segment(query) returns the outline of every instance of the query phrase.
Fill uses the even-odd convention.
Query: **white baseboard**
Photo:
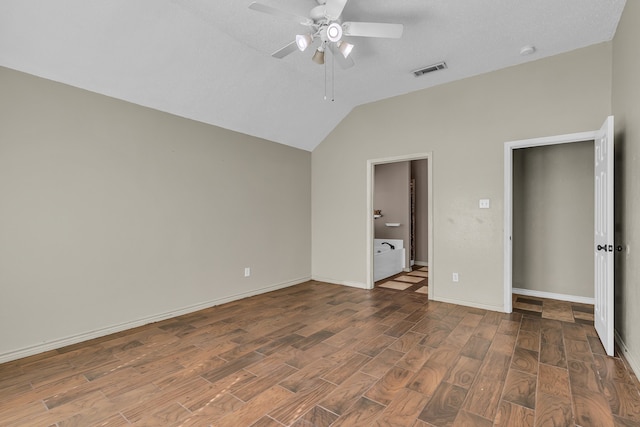
[[[537,297],[542,298],[553,299],[563,301],[580,303],[593,305],[595,302],[594,298],[585,297],[569,295],[553,293],[548,292],[531,290],[518,288],[513,288],[512,293],[520,295]]]
[[[428,267],[428,262],[420,261],[413,261],[414,265],[416,265],[424,267]]]
[[[625,343],[620,336],[617,331],[614,331],[615,340],[618,345],[620,349],[623,353],[626,360],[636,376],[640,373],[640,364],[638,361],[629,350]]]
[[[504,306],[496,306],[481,304],[473,302],[462,300],[447,298],[445,298],[434,296],[433,300],[436,301],[448,303],[476,308],[487,310],[491,311],[504,312]]]
[[[313,276],[312,279],[313,280],[333,284],[352,287],[368,290],[370,289],[365,283],[348,281],[344,281],[318,276]]]
[[[0,354],[0,364],[11,361],[71,345],[152,323],[168,319],[226,303],[296,285],[310,280],[309,276],[241,293],[197,304],[119,324],[110,326],[63,338],[50,341],[44,343],[6,352]]]

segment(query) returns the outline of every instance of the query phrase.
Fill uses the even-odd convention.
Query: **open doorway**
[[[512,298],[514,310],[530,316],[541,317],[573,323],[594,324],[594,260],[593,256],[594,198],[594,141],[577,141],[572,143],[523,148],[513,150],[513,263]]]
[[[513,294],[594,305],[594,261],[593,257],[594,191],[593,187],[594,167],[594,141],[577,141],[572,143],[523,148],[513,150]]]
[[[610,116],[599,130],[565,135],[507,142],[504,148],[504,203],[505,207],[504,212],[504,311],[508,313],[512,311],[513,274],[514,200],[514,151],[523,148],[549,146],[587,141],[593,141],[594,175],[593,231],[590,251],[594,260],[593,264],[594,270],[594,326],[607,353],[612,356],[614,351],[613,306],[614,283],[613,270],[613,218],[613,174],[614,170],[613,163],[613,116]]]
[[[402,263],[405,270],[410,271],[412,264],[428,267],[432,276],[433,266],[432,221],[433,217],[432,188],[432,157],[431,153],[371,160],[367,163],[367,288],[372,289],[376,281],[375,262],[374,258],[375,254],[374,246],[377,228],[379,236],[385,237],[387,246],[402,247]],[[391,205],[386,210],[374,205],[376,188],[376,169],[377,165],[382,170],[390,173],[406,183],[400,191],[404,213],[396,212]],[[422,200],[414,191],[418,188],[425,188],[426,200]],[[434,283],[429,279],[428,294],[431,300]],[[412,196],[411,178],[422,182],[414,184]],[[425,241],[418,243],[421,235],[426,235]],[[426,261],[419,259],[423,256],[421,252],[426,254]],[[394,249],[393,254],[400,256],[400,252]],[[422,217],[418,218],[412,217],[411,212]],[[425,166],[423,172],[421,166]]]

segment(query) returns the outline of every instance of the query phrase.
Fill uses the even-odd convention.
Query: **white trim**
[[[122,323],[82,333],[11,351],[0,354],[0,364],[71,345],[119,332],[198,311],[204,309],[234,301],[253,296],[296,285],[311,280],[309,277],[305,277],[230,296],[192,305],[178,309],[142,318],[132,321]]]
[[[504,224],[503,247],[504,253],[503,258],[504,262],[503,283],[504,288],[503,303],[503,311],[506,313],[512,313],[512,227],[513,203],[512,199],[513,187],[513,148],[507,143],[505,143],[504,150]]]
[[[622,338],[617,331],[614,331],[615,339],[616,342],[623,353],[626,360],[631,368],[634,372],[634,374],[640,373],[640,364],[633,356],[633,352],[629,351],[629,350]]]
[[[570,295],[541,291],[525,289],[517,288],[513,288],[511,293],[515,294],[543,298],[571,302],[594,305],[595,302],[594,298],[578,296]]]
[[[425,267],[428,267],[429,263],[427,262],[420,261],[416,261],[415,260],[414,265]]]
[[[345,281],[328,278],[325,277],[313,276],[311,280],[338,285],[351,287],[368,290],[371,289],[365,283],[349,281]]]
[[[600,130],[593,131],[530,139],[505,142],[504,147],[504,224],[503,247],[504,252],[503,257],[504,263],[503,267],[504,303],[503,311],[507,313],[512,313],[512,252],[513,202],[512,198],[513,186],[513,150],[523,148],[562,144],[595,140],[600,133]]]
[[[515,149],[521,148],[525,148],[568,143],[591,141],[597,138],[602,133],[599,129],[595,131],[591,131],[576,133],[544,137],[512,141],[504,143]]]
[[[435,301],[454,304],[464,306],[482,309],[490,311],[502,312],[502,306],[497,306],[482,304],[474,302],[463,300],[449,298],[435,297],[434,300]]]
[[[427,198],[428,242],[428,265],[433,266],[433,211],[433,152],[429,152],[410,155],[397,156],[384,158],[367,160],[366,195],[366,212],[364,217],[367,225],[366,230],[366,283],[364,289],[374,289],[373,256],[374,220],[372,214],[374,208],[373,204],[374,184],[374,169],[375,165],[400,162],[427,159]],[[435,286],[433,268],[430,268],[430,281],[428,289],[428,299],[433,299]]]

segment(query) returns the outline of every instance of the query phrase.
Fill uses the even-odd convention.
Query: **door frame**
[[[434,267],[433,256],[433,152],[406,155],[374,159],[367,160],[367,178],[366,225],[366,289],[374,289],[374,274],[373,270],[374,264],[373,259],[374,255],[373,246],[374,232],[373,203],[375,186],[374,171],[376,165],[417,160],[427,160],[427,207],[428,237],[427,241],[428,251],[429,276],[428,281],[428,300],[433,299],[434,284],[433,275]]]
[[[512,264],[513,260],[512,247],[513,215],[513,150],[518,149],[562,144],[589,141],[594,141],[599,136],[600,130],[593,131],[538,138],[529,139],[506,142],[504,146],[504,260],[504,312],[508,313],[512,313]]]

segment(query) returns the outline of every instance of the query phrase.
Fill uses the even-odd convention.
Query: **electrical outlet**
[[[250,277],[251,275],[251,269],[248,267],[247,266],[244,270],[244,277]]]
[[[455,282],[459,282],[459,274],[457,272],[453,272],[455,273],[452,273],[452,281]]]

